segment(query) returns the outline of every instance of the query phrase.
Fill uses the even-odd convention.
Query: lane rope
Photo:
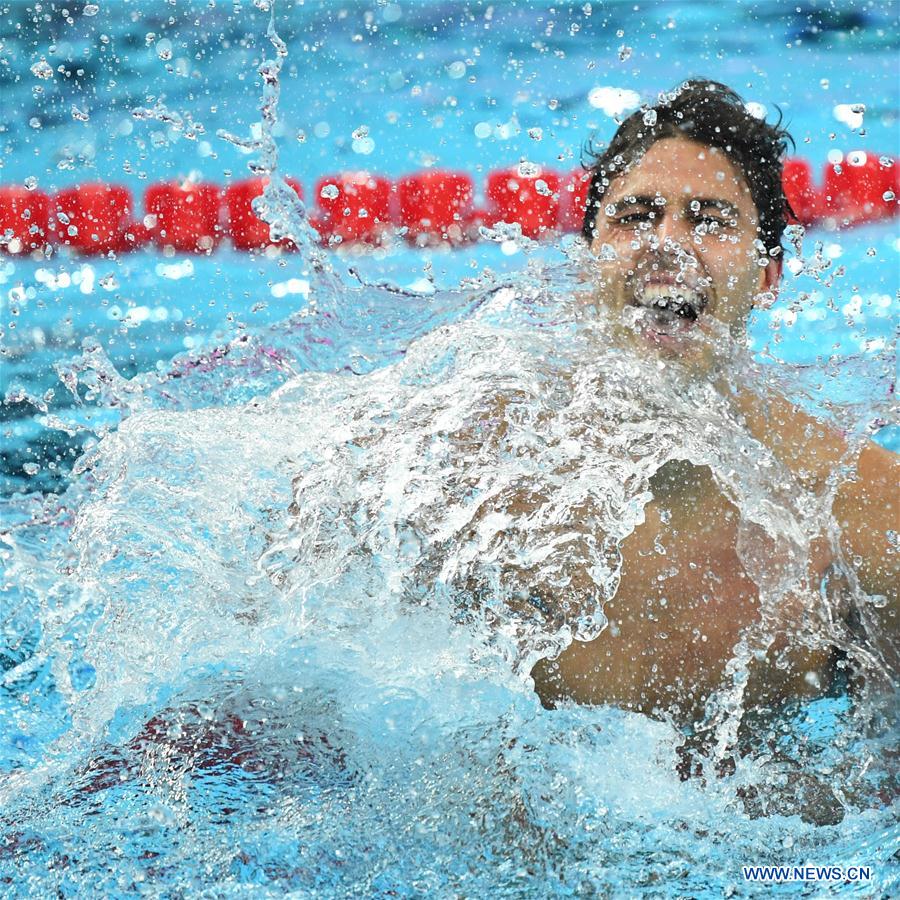
[[[310,221],[327,247],[354,244],[383,245],[399,239],[415,246],[460,245],[479,240],[482,226],[492,227],[501,222],[518,224],[524,236],[538,240],[581,229],[590,174],[581,171],[562,173],[530,163],[487,173],[481,205],[476,205],[475,181],[465,172],[431,169],[394,179],[367,172],[345,172],[319,179],[314,187]],[[132,193],[123,185],[93,182],[48,193],[23,186],[0,186],[0,253],[45,255],[64,246],[78,254],[111,256],[152,245],[167,252],[210,253],[227,240],[236,249],[246,251],[290,250],[290,242],[272,245],[268,225],[253,212],[252,201],[262,194],[266,181],[254,177],[221,187],[210,183],[185,181],[153,184],[144,191],[143,217],[137,209]],[[896,216],[900,207],[900,160],[855,150],[824,166],[821,186],[814,183],[812,164],[801,158],[786,159],[784,167],[784,191],[799,224],[837,230]],[[288,177],[287,183],[304,199],[302,184]]]

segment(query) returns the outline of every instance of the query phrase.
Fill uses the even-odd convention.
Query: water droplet
[[[97,4],[89,3],[84,6],[83,11],[83,15],[86,17],[91,17],[96,15],[99,11],[99,7]]]
[[[167,39],[163,39],[158,42],[156,46],[157,56],[164,61],[168,61],[172,59],[173,52],[172,51],[172,43]]]
[[[542,140],[543,133],[541,128],[537,127],[528,129],[527,133],[530,138],[536,141]]]
[[[369,134],[369,128],[365,125],[361,125],[351,133],[354,140],[360,140],[366,138]]]
[[[40,467],[38,464],[31,462],[27,462],[22,465],[23,470],[27,475],[32,476],[36,475],[40,471]]]
[[[333,184],[325,184],[320,191],[320,196],[325,199],[332,200],[337,199],[340,193],[338,187]]]
[[[73,105],[71,108],[71,114],[73,119],[79,121],[88,121],[90,117],[88,111],[79,109],[77,106]]]
[[[46,80],[53,77],[53,69],[43,57],[31,66],[31,71],[34,76],[41,79]]]
[[[517,166],[517,172],[520,177],[527,178],[534,178],[540,174],[540,166],[532,162],[524,161]]]
[[[27,190],[32,191],[36,189],[38,185],[38,179],[34,176],[27,176],[24,180],[24,185]]]
[[[873,247],[869,247],[866,252],[867,256],[872,257],[876,257],[877,253],[876,249]]]
[[[604,261],[608,262],[617,260],[617,254],[615,250],[610,244],[603,243],[597,257],[600,261]]]
[[[111,273],[100,278],[99,281],[100,286],[106,290],[111,291],[119,287],[119,284],[114,274]]]
[[[828,90],[830,86],[830,82],[828,78],[823,78],[819,81],[821,89]]]
[[[620,61],[627,61],[631,57],[633,52],[633,48],[629,46],[622,44],[618,49],[618,57]]]
[[[649,127],[653,127],[657,121],[657,113],[655,109],[648,109],[643,115],[642,120],[644,124]]]
[[[892,190],[887,190],[882,196],[883,200],[890,202],[895,199],[895,194]]]
[[[466,72],[466,65],[464,61],[457,60],[448,65],[446,69],[450,78],[457,79],[463,77]]]

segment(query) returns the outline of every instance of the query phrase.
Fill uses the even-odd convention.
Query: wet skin
[[[566,699],[589,704],[611,704],[686,721],[701,718],[708,695],[726,684],[726,668],[743,634],[759,619],[759,592],[737,554],[739,512],[716,485],[708,469],[673,462],[656,474],[645,522],[621,546],[623,564],[620,588],[605,610],[610,626],[593,642],[574,642],[555,660],[542,660],[532,672],[538,694],[547,706]],[[623,337],[643,355],[655,351],[665,358],[674,356],[703,378],[710,356],[685,341],[693,329],[710,330],[717,324],[742,335],[750,310],[761,294],[777,290],[781,262],[762,255],[756,242],[758,218],[747,182],[722,152],[679,137],[656,142],[640,161],[612,181],[597,217],[592,248],[599,258],[595,301],[622,312],[632,307],[650,310],[637,329],[625,329]],[[845,527],[844,550],[859,559],[863,588],[895,597],[884,609],[884,629],[897,634],[896,557],[885,534],[897,526],[897,458],[871,443],[859,457],[856,476],[835,501],[834,514]],[[807,588],[818,584],[832,563],[825,539],[814,542],[809,561],[806,590],[785,599],[775,618],[779,636],[767,657],[753,663],[744,704],[770,706],[792,697],[813,695],[827,686],[832,655],[829,647],[809,651],[790,638],[798,633],[804,605],[824,602]],[[757,397],[738,399],[749,431],[769,447],[809,488],[819,488],[846,450],[842,440],[783,401],[763,406]]]

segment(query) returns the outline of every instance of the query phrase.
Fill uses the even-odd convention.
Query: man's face
[[[659,344],[677,349],[683,337],[711,318],[727,325],[734,335],[741,331],[757,294],[777,287],[781,263],[772,261],[761,267],[757,238],[758,214],[745,178],[722,151],[680,137],[662,139],[653,144],[639,162],[612,180],[597,215],[592,251],[599,257],[600,282],[599,291],[602,300],[618,310],[635,309],[639,331]]]

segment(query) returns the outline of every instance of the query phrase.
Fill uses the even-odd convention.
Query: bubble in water
[[[520,177],[529,178],[533,178],[540,174],[540,166],[532,162],[522,161],[517,168],[517,172]]]
[[[30,476],[36,475],[41,470],[38,464],[31,462],[27,462],[23,464],[22,468],[25,473]]]
[[[47,63],[46,59],[42,57],[38,62],[34,63],[31,67],[31,71],[34,76],[41,79],[46,80],[53,77],[53,68]]]
[[[83,15],[86,17],[91,17],[96,15],[99,11],[99,7],[97,4],[89,3],[84,6],[83,11]]]
[[[895,194],[892,190],[887,190],[882,196],[883,200],[887,201],[891,201],[895,199]]]
[[[633,52],[633,48],[624,44],[618,48],[618,57],[620,61],[627,61],[631,57]]]
[[[559,106],[559,101],[554,98],[549,100],[547,104],[549,109],[554,112]]]
[[[119,287],[119,284],[114,274],[110,273],[100,278],[99,283],[101,287],[108,291],[112,291]]]
[[[530,138],[536,141],[542,140],[543,134],[542,128],[537,127],[528,129],[527,133]]]
[[[24,185],[27,190],[32,191],[36,189],[38,185],[38,179],[34,176],[27,176],[24,180]]]
[[[466,65],[464,61],[458,60],[448,65],[446,70],[450,78],[457,79],[463,77],[466,72]]]
[[[535,189],[537,193],[543,196],[551,196],[552,192],[546,181],[542,179],[538,179],[535,183]]]
[[[172,51],[172,43],[167,39],[163,39],[157,43],[156,47],[157,55],[162,61],[168,61],[172,59],[173,52]]]
[[[648,109],[643,115],[642,120],[644,124],[649,127],[653,127],[656,123],[657,119],[657,113],[655,109]]]
[[[337,186],[333,184],[325,184],[320,191],[320,196],[325,199],[334,200],[338,198],[340,192]]]
[[[73,119],[79,121],[88,121],[90,117],[88,111],[80,109],[76,106],[72,104],[71,110],[71,114]]]
[[[830,85],[830,82],[828,78],[822,78],[820,81],[820,87],[825,90],[829,89]]]
[[[365,125],[361,125],[351,133],[354,140],[361,140],[369,136],[369,128]]]

